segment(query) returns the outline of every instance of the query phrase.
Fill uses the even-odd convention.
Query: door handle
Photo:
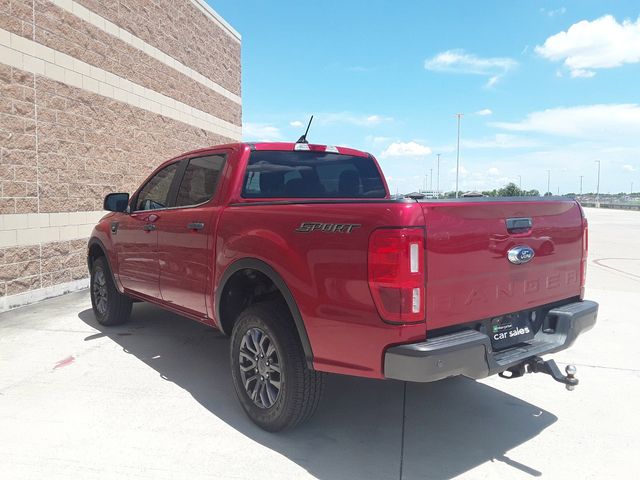
[[[190,230],[195,230],[199,231],[204,229],[205,225],[204,223],[200,222],[192,222],[187,225],[187,228]]]
[[[505,222],[508,233],[524,233],[528,231],[532,228],[532,218],[507,218]]]
[[[147,224],[143,226],[143,230],[146,231],[154,231],[156,230],[156,226],[153,224]]]

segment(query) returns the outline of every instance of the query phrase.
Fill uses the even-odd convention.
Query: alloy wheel
[[[104,314],[107,310],[107,287],[106,278],[103,270],[99,269],[95,272],[93,286],[93,291],[94,301],[99,314]]]
[[[241,380],[247,394],[256,406],[265,409],[272,407],[279,397],[283,379],[279,353],[272,339],[262,329],[253,327],[246,332],[242,339],[239,351],[239,364]]]

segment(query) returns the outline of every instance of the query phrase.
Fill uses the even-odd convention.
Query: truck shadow
[[[494,388],[465,378],[455,378],[433,384],[405,384],[394,381],[381,381],[333,375],[328,376],[325,395],[317,413],[310,421],[291,432],[272,434],[264,432],[248,420],[236,399],[229,372],[228,339],[215,330],[148,304],[135,304],[131,323],[118,327],[103,327],[97,323],[90,308],[80,312],[78,318],[101,333],[88,336],[85,341],[106,336],[160,374],[163,379],[174,383],[189,392],[197,402],[241,434],[288,458],[317,478],[329,480],[367,478],[398,478],[402,470],[402,478],[450,479],[488,461],[501,461],[531,476],[540,476],[541,472],[509,459],[505,453],[534,437],[557,420],[552,414]]]

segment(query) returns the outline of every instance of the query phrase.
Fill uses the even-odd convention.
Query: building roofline
[[[241,42],[241,34],[235,29],[219,14],[204,0],[191,0],[192,3],[204,13],[221,26],[224,30],[238,41]]]

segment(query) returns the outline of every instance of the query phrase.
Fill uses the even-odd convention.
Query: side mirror
[[[124,212],[127,210],[129,201],[129,193],[110,193],[105,197],[103,206],[104,210],[115,212]]]

